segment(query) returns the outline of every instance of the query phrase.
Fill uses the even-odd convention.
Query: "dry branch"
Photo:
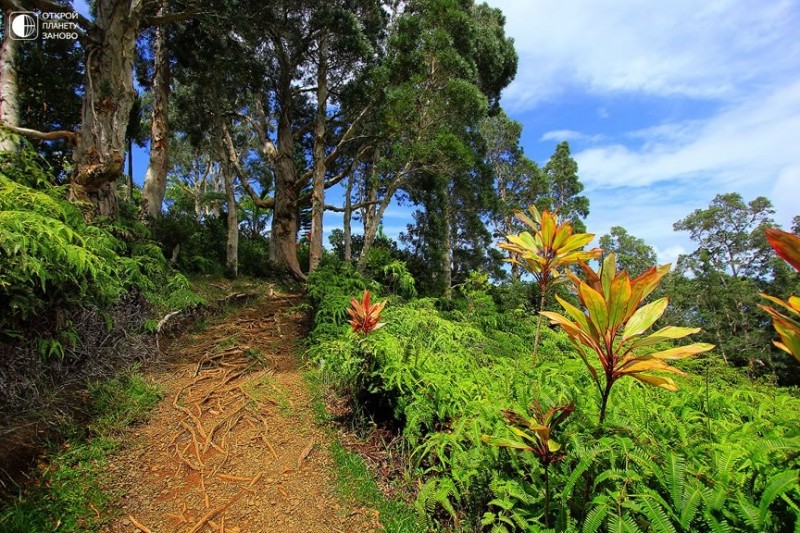
[[[313,436],[309,442],[307,446],[303,450],[298,458],[297,465],[297,469],[300,470],[303,462],[310,454],[314,446],[315,442]]]
[[[142,532],[145,533],[153,533],[150,529],[143,525],[139,522],[131,515],[129,514],[128,518],[132,524]]]
[[[245,490],[241,490],[229,500],[223,505],[207,513],[195,525],[188,533],[196,533],[202,529],[210,520],[220,513],[225,511],[237,501],[245,492]]]
[[[165,325],[168,323],[170,319],[177,315],[181,314],[181,311],[173,311],[166,314],[158,323],[156,329],[156,333],[160,333]]]
[[[219,473],[216,477],[223,480],[228,481],[243,482],[248,481],[246,482],[251,482],[252,478],[248,477],[225,474]]]

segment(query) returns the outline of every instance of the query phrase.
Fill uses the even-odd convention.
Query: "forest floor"
[[[147,422],[127,430],[125,447],[112,458],[106,489],[117,495],[122,514],[103,529],[107,532],[272,532],[367,532],[381,529],[377,510],[356,507],[336,495],[336,477],[329,451],[330,434],[314,423],[312,398],[303,376],[298,351],[304,328],[304,314],[296,309],[302,298],[293,294],[274,293],[270,291],[196,332],[184,334],[165,345],[161,363],[145,371],[147,378],[161,386],[164,398]]]

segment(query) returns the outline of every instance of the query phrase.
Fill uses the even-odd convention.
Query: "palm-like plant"
[[[779,310],[769,306],[761,305],[759,306],[772,316],[774,329],[779,333],[780,341],[773,341],[774,345],[791,355],[800,363],[800,297],[793,295],[786,302],[775,297],[762,293],[761,296],[783,309]],[[768,229],[766,233],[768,241],[779,256],[800,272],[800,237],[791,233],[775,229]]]
[[[364,334],[368,334],[386,325],[379,322],[381,313],[386,303],[385,301],[375,304],[371,304],[371,295],[369,290],[364,290],[361,302],[355,298],[351,300],[351,308],[347,310],[350,317],[349,322],[355,332]]]
[[[557,297],[570,318],[551,312],[541,312],[566,332],[588,369],[601,394],[600,424],[604,422],[608,399],[614,383],[622,377],[628,375],[644,383],[673,391],[679,390],[671,378],[649,373],[653,370],[683,375],[683,372],[669,365],[667,361],[686,358],[713,349],[713,344],[697,343],[642,355],[637,353],[638,349],[670,340],[679,339],[699,331],[699,328],[665,327],[647,336],[645,332],[662,316],[668,304],[668,298],[664,297],[641,307],[641,303],[658,285],[671,266],[654,267],[631,280],[626,271],[616,272],[616,261],[613,253],[606,256],[600,275],[583,262],[579,263],[587,278],[585,282],[571,273],[567,274],[573,282],[584,311]],[[598,369],[591,363],[587,352],[594,352],[600,364]]]
[[[530,217],[521,211],[515,211],[515,217],[531,230],[515,235],[506,235],[508,243],[500,243],[499,247],[512,253],[512,257],[508,260],[532,274],[538,284],[540,298],[538,312],[543,311],[547,292],[561,276],[560,269],[579,262],[599,257],[602,251],[598,248],[586,251],[581,249],[594,238],[594,234],[582,233],[574,233],[571,223],[567,221],[559,223],[556,214],[545,210],[540,214],[535,206],[529,206]],[[534,343],[533,363],[535,364],[540,337],[541,314],[538,319]]]
[[[568,417],[574,410],[574,404],[552,407],[545,412],[539,401],[535,400],[529,409],[530,416],[511,410],[505,410],[501,412],[506,419],[507,426],[514,436],[510,438],[482,435],[481,440],[490,445],[530,452],[535,455],[542,464],[545,472],[545,505],[544,518],[545,526],[549,528],[550,487],[549,480],[549,469],[550,465],[563,459],[566,455],[560,444],[551,438],[552,433],[562,421]]]

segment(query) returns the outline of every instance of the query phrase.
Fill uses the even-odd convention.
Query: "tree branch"
[[[313,129],[314,123],[313,121],[310,121],[304,125],[297,130],[292,134],[294,140],[299,140],[304,135],[311,131]]]
[[[369,103],[353,121],[333,150],[328,156],[325,161],[325,166],[328,167],[335,161],[342,146],[350,140],[354,132],[356,127],[362,119],[371,109],[372,105]]]
[[[234,169],[239,176],[241,185],[251,198],[256,206],[260,208],[274,208],[274,198],[262,198],[257,194],[250,184],[242,168],[229,131],[226,125],[223,123],[221,127],[223,135],[223,139],[228,158]]]
[[[356,156],[349,164],[346,169],[341,172],[327,181],[325,183],[325,190],[339,183],[352,172],[355,167],[361,160],[361,159],[366,152],[373,148],[370,146],[365,146]]]
[[[65,139],[74,144],[77,142],[78,134],[74,132],[65,130],[60,130],[45,132],[0,123],[0,128],[33,140],[58,140]]]
[[[376,200],[374,201],[366,201],[356,204],[350,206],[351,211],[363,208],[372,205],[379,205],[383,200]],[[347,209],[335,206],[329,205],[325,205],[325,210],[336,212],[345,212]]]
[[[277,156],[277,148],[269,137],[269,123],[260,94],[254,98],[254,103],[255,111],[257,116],[258,122],[254,121],[251,117],[247,116],[257,133],[261,142],[263,154],[269,159],[270,163],[274,163]]]
[[[182,12],[180,13],[176,13],[164,15],[147,17],[143,21],[143,27],[159,26],[193,19],[208,12]]]

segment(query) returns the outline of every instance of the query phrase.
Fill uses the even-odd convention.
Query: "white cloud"
[[[676,0],[668,2],[643,2],[636,0],[612,0],[585,2],[490,0],[491,4],[502,9],[507,18],[506,32],[515,39],[521,65],[515,81],[504,93],[504,105],[513,111],[530,108],[575,86],[598,93],[635,92],[663,96],[678,95],[696,98],[735,97],[744,87],[760,84],[765,78],[794,73],[800,53],[800,41],[796,37],[800,11],[793,0],[758,2],[743,0],[718,0],[701,3],[691,0]]]
[[[776,216],[777,222],[783,226],[787,230],[791,228],[793,216],[800,215],[800,165],[784,168],[779,174],[769,197],[773,202],[776,209]]]
[[[683,246],[677,245],[672,245],[663,250],[657,248],[655,249],[657,256],[657,263],[660,265],[670,263],[675,264],[679,256],[687,254],[687,250]]]
[[[579,164],[582,179],[590,190],[621,187],[645,187],[664,181],[691,181],[695,187],[717,188],[722,187],[746,187],[765,195],[770,195],[775,181],[784,169],[800,165],[800,157],[794,140],[800,137],[800,81],[762,95],[756,95],[749,101],[729,109],[705,121],[696,121],[667,124],[632,133],[645,142],[638,148],[622,144],[613,144],[594,147],[574,154]]]
[[[680,249],[692,251],[695,247],[686,234],[672,233],[672,224],[699,208],[706,208],[716,194],[738,192],[748,201],[758,196],[767,196],[776,208],[775,220],[784,227],[789,227],[792,217],[800,212],[800,157],[795,140],[800,138],[800,82],[759,94],[704,121],[697,120],[663,124],[627,134],[622,143],[597,146],[575,153],[580,175],[591,202],[590,228],[604,232],[612,225],[620,225],[657,248],[660,261],[673,261]]]
[[[516,80],[504,93],[503,104],[510,112],[520,114],[551,102],[564,106],[574,100],[580,107],[589,95],[596,115],[586,117],[586,129],[573,116],[569,125],[553,123],[540,140],[583,140],[587,128],[602,136],[590,147],[573,153],[592,205],[587,227],[599,236],[618,224],[655,247],[660,262],[673,262],[678,255],[696,248],[686,234],[672,232],[672,224],[699,208],[706,208],[716,194],[738,191],[747,200],[763,195],[774,202],[777,222],[785,227],[800,210],[800,151],[796,150],[800,129],[800,40],[796,36],[800,21],[800,4],[795,0],[760,2],[752,0],[711,0],[702,3],[686,0],[653,3],[634,0],[600,0],[592,2],[489,0],[507,15],[506,32],[514,38],[521,61]],[[679,103],[671,110],[641,107],[655,96],[660,103],[692,101],[692,116]],[[618,120],[632,116],[649,127],[621,133]]]
[[[578,141],[597,142],[603,140],[604,136],[599,134],[591,135],[586,134],[573,130],[553,130],[545,133],[541,136],[540,141],[554,141],[558,142],[565,141]]]

